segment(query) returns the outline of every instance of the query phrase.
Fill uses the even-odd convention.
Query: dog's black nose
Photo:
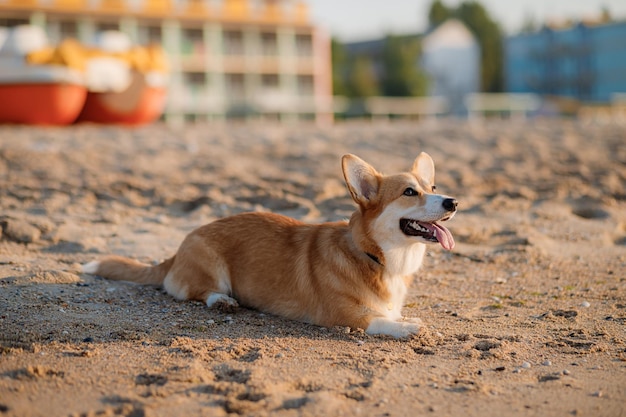
[[[448,199],[443,200],[442,205],[444,209],[451,212],[456,211],[456,210],[458,203],[456,199],[450,198],[446,198]]]

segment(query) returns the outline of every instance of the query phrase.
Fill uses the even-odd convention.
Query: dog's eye
[[[435,192],[437,187],[435,186],[437,185],[432,185],[431,190],[433,192]]]
[[[418,192],[414,189],[409,187],[404,190],[403,195],[408,196],[414,196],[418,195]]]

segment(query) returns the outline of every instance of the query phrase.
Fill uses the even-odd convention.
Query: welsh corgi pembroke
[[[438,243],[446,250],[452,250],[455,243],[451,232],[439,223],[451,219],[457,211],[457,199],[435,193],[434,164],[431,156],[422,152],[415,160],[410,171],[394,175],[383,175],[357,156],[349,154],[342,157],[343,175],[352,198],[358,207],[349,220],[322,224],[307,224],[281,215],[268,213],[244,213],[220,219],[196,229],[187,236],[174,256],[153,267],[127,258],[112,256],[83,265],[83,272],[111,279],[163,286],[167,292],[178,299],[198,300],[210,306],[234,307],[241,305],[291,319],[323,326],[346,326],[364,329],[367,333],[404,337],[419,333],[422,326],[419,318],[402,318],[403,303],[414,274],[421,266],[427,243]]]

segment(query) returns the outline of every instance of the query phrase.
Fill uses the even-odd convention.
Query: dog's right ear
[[[342,167],[345,180],[354,201],[360,205],[367,205],[378,192],[380,174],[374,168],[364,161],[356,156],[351,154],[347,154],[342,157]]]

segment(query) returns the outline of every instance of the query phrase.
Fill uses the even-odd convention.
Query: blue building
[[[545,27],[537,33],[521,34],[507,38],[505,45],[505,88],[507,92],[522,93],[537,93],[543,95],[567,97],[586,102],[610,102],[614,93],[626,93],[626,21],[599,25],[588,25],[583,23],[564,29],[553,29]]]

